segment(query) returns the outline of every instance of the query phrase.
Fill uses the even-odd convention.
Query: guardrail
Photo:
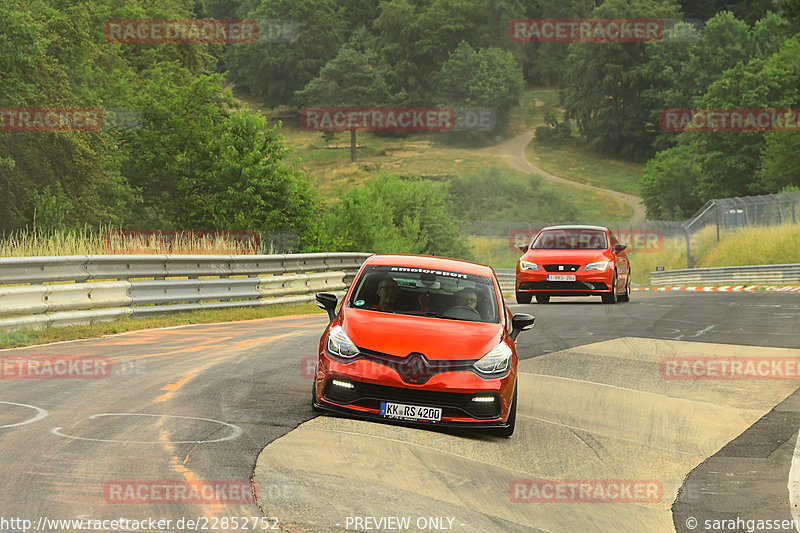
[[[342,295],[350,284],[359,267],[370,254],[352,253],[320,253],[316,254],[254,255],[103,255],[48,257],[0,258],[0,331],[51,325],[70,325],[112,320],[128,315],[135,316],[191,310],[311,302],[315,292],[324,291]]]
[[[656,286],[713,284],[724,285],[740,285],[765,284],[778,285],[782,284],[791,285],[800,284],[800,264],[788,264],[784,265],[761,265],[730,267],[701,268],[651,272],[651,284]]]
[[[497,277],[500,288],[503,293],[514,293],[516,288],[516,269],[494,269]]]

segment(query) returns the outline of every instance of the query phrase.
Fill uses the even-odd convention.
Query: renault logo
[[[397,370],[403,380],[408,383],[419,384],[425,383],[436,371],[430,368],[427,360],[423,354],[419,353],[411,353],[397,366]]]

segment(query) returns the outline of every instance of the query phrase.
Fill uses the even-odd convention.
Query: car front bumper
[[[366,359],[345,363],[332,359],[324,351],[320,356],[315,377],[316,406],[324,410],[366,418],[412,425],[470,427],[474,428],[505,427],[510,413],[516,374],[515,364],[503,377],[487,379],[471,371],[461,370],[435,373],[422,385],[406,383],[395,369]],[[412,421],[382,416],[379,411],[382,402],[442,408],[442,421]],[[477,402],[472,400],[477,396],[494,398],[493,402]],[[353,387],[344,387],[334,384],[334,380],[348,383]]]
[[[552,273],[525,270],[518,272],[516,278],[516,292],[523,293],[562,296],[585,296],[607,294],[611,291],[613,271],[598,272],[594,271],[574,273],[576,277],[575,281],[547,281],[547,275]]]

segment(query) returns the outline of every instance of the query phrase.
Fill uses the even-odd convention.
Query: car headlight
[[[512,355],[512,351],[505,342],[501,342],[479,360],[472,365],[482,373],[491,374],[496,374],[505,372],[509,367]]]
[[[603,271],[607,268],[609,261],[605,260],[606,261],[600,261],[588,264],[584,267],[584,271],[594,270]]]
[[[537,263],[526,261],[520,260],[520,269],[523,270],[534,270],[539,271],[540,269]]]
[[[329,331],[326,343],[326,348],[329,353],[337,356],[349,358],[354,357],[359,354],[358,349],[346,334],[340,325],[335,326]]]

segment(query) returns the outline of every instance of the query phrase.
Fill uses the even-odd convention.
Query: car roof
[[[365,264],[388,265],[453,271],[466,274],[471,274],[492,277],[493,271],[491,267],[484,265],[463,260],[440,257],[417,255],[395,254],[375,254],[366,259]]]
[[[559,225],[555,226],[549,226],[544,228],[540,231],[548,230],[569,229],[589,229],[594,230],[607,231],[608,229],[607,227],[590,225]]]

